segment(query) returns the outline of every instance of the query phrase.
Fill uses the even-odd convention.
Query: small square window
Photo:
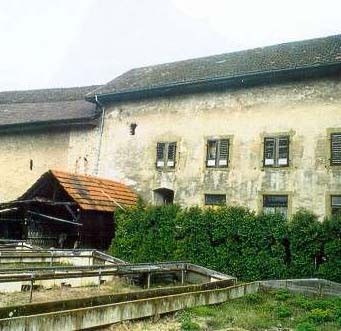
[[[341,195],[332,195],[331,198],[331,212],[332,216],[341,216]]]
[[[288,213],[288,195],[263,195],[263,211],[265,214],[272,213],[280,213],[284,216],[287,217]]]
[[[340,165],[341,167],[341,133],[334,133],[332,134],[331,135],[331,147],[330,145],[331,151],[331,156],[330,161],[331,165]]]
[[[226,195],[224,194],[205,194],[205,205],[222,205],[226,204]]]
[[[264,167],[284,167],[289,165],[289,136],[281,136],[279,137],[268,137],[264,138]]]
[[[207,149],[206,166],[209,167],[219,167],[221,168],[228,167],[229,149],[229,139],[213,139],[207,141]]]
[[[158,144],[157,142],[156,155],[156,167],[159,168],[173,168],[175,167],[176,157],[176,142],[159,142]]]

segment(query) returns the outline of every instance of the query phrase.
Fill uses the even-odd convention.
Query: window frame
[[[291,159],[290,156],[291,150],[290,146],[291,142],[291,135],[287,133],[285,134],[279,134],[267,135],[263,136],[263,167],[266,168],[286,168],[290,167],[291,163]],[[266,164],[266,160],[272,160],[267,158],[266,157],[266,141],[272,139],[274,142],[274,149],[273,147],[274,153],[273,159],[273,164]],[[287,141],[287,153],[286,164],[280,164],[280,160],[285,158],[279,158],[281,145],[280,147],[280,140],[282,139],[286,139]]]
[[[337,197],[341,198],[341,193],[337,194],[330,194],[329,197],[329,209],[330,211],[329,216],[334,217],[334,216],[341,217],[341,205],[340,203],[339,208],[333,207],[333,197]],[[335,209],[335,208],[340,210],[340,211],[339,215],[333,213],[333,209]]]
[[[264,199],[263,197],[267,195],[270,196],[287,196],[287,219],[289,219],[292,215],[292,209],[293,193],[290,191],[274,191],[268,190],[270,191],[265,190],[267,191],[259,191],[258,194],[258,204],[257,202],[258,208],[258,212],[262,213],[263,211],[264,213],[263,200]]]
[[[333,167],[341,167],[341,159],[339,163],[337,163],[333,162],[333,136],[335,136],[337,135],[341,137],[341,130],[337,131],[331,132],[329,134],[329,154],[330,152],[329,159],[329,165]]]
[[[177,148],[178,144],[177,141],[170,140],[168,141],[157,141],[156,146],[156,157],[155,166],[157,170],[170,170],[175,169],[177,162]],[[169,158],[170,146],[175,146],[173,154],[174,158],[171,161]],[[159,145],[164,145],[164,148],[162,153],[163,155],[163,159],[159,158]],[[158,165],[159,162],[163,162],[163,165]],[[173,165],[168,163],[173,162]]]
[[[206,158],[205,162],[206,164],[206,168],[228,168],[229,166],[230,150],[230,144],[231,139],[227,137],[220,137],[218,138],[207,138],[206,143]],[[215,143],[215,157],[213,158],[209,158],[209,144],[211,143]],[[222,158],[221,159],[222,150],[221,146],[223,141],[226,141],[227,143],[226,159]],[[226,164],[220,164],[220,161],[226,161]],[[214,164],[209,164],[210,161],[214,161]]]
[[[223,193],[204,193],[204,205],[209,207],[210,206],[225,206],[227,203],[227,195]],[[220,197],[224,197],[224,202],[220,203],[207,203],[207,197],[210,197],[208,196],[213,197],[211,196]]]

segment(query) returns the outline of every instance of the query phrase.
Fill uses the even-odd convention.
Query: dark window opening
[[[135,133],[137,125],[136,123],[131,123],[130,126],[130,135],[135,135]]]
[[[226,204],[226,195],[224,194],[205,194],[205,205],[222,205]]]
[[[220,139],[218,140],[208,140],[207,143],[207,149],[206,166],[209,167],[227,167],[228,165],[229,151],[229,140],[227,139]]]
[[[33,170],[33,161],[31,158],[30,163],[30,170]]]
[[[330,158],[331,165],[341,165],[341,133],[334,133],[336,134],[331,134],[331,160]]]
[[[332,216],[341,216],[341,195],[332,195],[331,198],[331,212]]]
[[[284,167],[289,165],[289,136],[282,136],[280,137],[268,137],[264,138],[264,167]]]
[[[156,167],[159,168],[173,168],[175,167],[176,159],[176,142],[166,142],[164,143],[157,143],[156,158]]]
[[[154,190],[154,202],[156,205],[160,205],[173,204],[174,198],[174,191],[170,189],[164,188],[161,188]]]
[[[263,198],[263,211],[265,214],[272,213],[280,213],[284,216],[287,217],[288,213],[288,196],[286,195],[264,195]]]

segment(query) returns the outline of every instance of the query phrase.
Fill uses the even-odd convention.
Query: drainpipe
[[[101,116],[101,120],[99,136],[98,142],[97,153],[96,162],[94,171],[94,175],[98,175],[99,168],[100,154],[101,154],[102,138],[104,125],[105,109],[102,103],[98,100],[98,97],[95,93],[95,102],[98,107],[102,110]]]

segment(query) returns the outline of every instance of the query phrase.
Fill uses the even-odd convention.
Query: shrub
[[[278,301],[285,301],[291,297],[291,296],[290,292],[286,289],[280,289],[276,291],[275,295],[275,299]]]
[[[291,311],[288,307],[284,306],[280,306],[275,309],[275,313],[278,318],[287,318],[292,316],[292,312]]]
[[[130,262],[153,262],[169,260],[184,260],[211,268],[237,277],[242,280],[281,279],[289,277],[295,278],[317,276],[341,282],[341,223],[339,219],[328,220],[324,223],[320,223],[315,215],[307,211],[301,210],[294,215],[292,220],[288,222],[279,214],[262,214],[258,215],[246,208],[238,207],[201,208],[197,207],[181,208],[177,205],[155,206],[145,206],[139,202],[138,207],[119,210],[115,213],[115,237],[110,248],[111,254]]]
[[[327,322],[334,320],[334,315],[332,310],[330,309],[326,309],[316,308],[312,310],[311,311],[307,316],[309,320],[317,324],[319,324]]]
[[[317,269],[319,265],[317,262],[319,262],[318,258],[322,256],[324,239],[323,232],[322,223],[318,221],[317,216],[310,212],[302,209],[295,214],[289,224],[289,237],[291,257],[290,270],[290,276],[294,278],[309,277],[315,277],[317,274]]]
[[[318,273],[319,277],[327,279],[334,281],[341,282],[341,217],[336,218],[326,219],[322,225],[326,239],[324,250],[324,257],[325,261],[321,266]]]

